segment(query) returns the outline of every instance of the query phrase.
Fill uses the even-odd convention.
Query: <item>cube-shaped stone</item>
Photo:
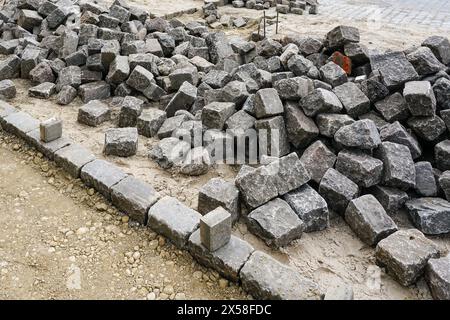
[[[219,207],[222,207],[227,210],[231,215],[231,219],[234,223],[239,217],[239,191],[236,186],[232,183],[226,181],[221,178],[212,178],[209,182],[202,186],[199,191],[198,202],[198,211],[202,214],[206,214],[211,211]]]
[[[434,142],[438,140],[444,134],[446,130],[446,126],[443,120],[439,117],[435,115],[436,116],[422,117],[411,117],[407,122],[408,125],[414,132],[418,137],[428,142]]]
[[[308,171],[311,177],[311,179],[319,184],[322,178],[329,168],[333,168],[336,160],[336,156],[323,142],[319,140],[310,145],[303,153],[300,159],[304,166]]]
[[[167,119],[167,115],[165,111],[154,108],[149,108],[143,110],[141,114],[137,120],[137,128],[139,134],[148,137],[153,137],[157,135],[158,131],[161,127],[166,119]]]
[[[320,113],[339,113],[343,108],[342,104],[338,97],[331,91],[319,88],[300,100],[300,105],[307,116],[313,117]]]
[[[55,84],[50,82],[45,82],[33,87],[32,87],[28,89],[28,95],[31,97],[39,98],[44,99],[48,99],[51,95],[55,93],[56,89]]]
[[[409,198],[408,194],[404,191],[394,188],[382,186],[375,186],[370,189],[370,193],[377,199],[386,211],[390,215],[398,213],[403,207],[405,203]]]
[[[359,185],[359,186],[367,188],[378,184],[382,181],[383,173],[383,162],[380,160],[358,151],[342,150],[344,151],[339,152],[335,166],[336,170],[343,174]]]
[[[200,218],[200,233],[201,241],[202,245],[206,247],[210,251],[215,251],[220,248],[227,244],[230,240],[231,236],[231,228],[232,222],[231,215],[228,211],[221,207],[219,207],[211,211]]]
[[[276,90],[272,88],[266,88],[258,91],[255,95],[254,102],[255,114],[258,119],[268,117],[275,116],[283,113],[284,108],[281,100]]]
[[[61,137],[62,135],[62,120],[57,118],[51,118],[49,119],[44,121],[40,123],[40,139],[45,142],[47,143],[55,140]]]
[[[433,116],[436,111],[436,99],[432,88],[430,82],[426,81],[412,81],[406,83],[403,92],[403,94],[407,103],[409,110],[413,116]]]
[[[342,103],[345,109],[350,116],[356,117],[360,115],[364,114],[370,111],[370,101],[364,93],[359,89],[357,85],[352,82],[348,82],[338,86],[333,89],[333,91]]]
[[[321,196],[325,199],[329,206],[330,210],[332,210],[339,214],[344,214],[349,202],[353,199],[357,197],[359,193],[359,189],[358,185],[348,178],[336,170],[330,167],[326,172],[321,181],[319,187],[319,192]]]
[[[26,134],[31,131],[39,128],[40,122],[27,113],[20,111],[15,112],[9,108],[7,106],[4,110],[5,115],[2,119],[2,126],[4,130],[22,138],[26,140]]]
[[[276,156],[280,157],[285,155],[290,152],[290,146],[288,141],[287,132],[284,119],[282,116],[278,116],[274,117],[261,119],[255,121],[255,129],[257,130],[259,137],[259,146],[261,153],[259,154],[264,154],[272,156]]]
[[[97,159],[85,165],[81,170],[80,176],[82,181],[88,186],[92,187],[108,199],[111,199],[111,188],[116,184],[127,177],[128,175],[119,168],[109,162],[102,160]]]
[[[329,213],[327,203],[313,188],[306,184],[299,188],[284,195],[283,198],[291,207],[294,211],[304,223],[304,232],[312,232],[324,230],[329,226]]]
[[[173,197],[166,196],[161,199],[151,207],[148,213],[148,227],[166,237],[174,243],[179,248],[183,248],[186,246],[188,239],[193,232],[198,229],[200,222],[201,215],[196,211],[188,207]]]
[[[434,176],[433,168],[430,162],[425,161],[421,161],[414,164],[415,168],[415,190],[419,195],[427,197],[432,197],[437,195],[438,190],[436,180]]]
[[[235,113],[235,104],[226,102],[214,102],[205,106],[202,110],[201,116],[203,125],[210,129],[217,129],[221,130],[224,128],[225,124],[229,117]]]
[[[378,264],[386,268],[391,275],[404,286],[408,286],[414,283],[423,273],[429,259],[439,257],[439,251],[437,245],[427,238],[417,229],[409,229],[405,230],[400,230],[392,234],[388,237],[380,241],[376,247],[375,256]]]
[[[88,163],[95,160],[95,156],[88,150],[80,145],[76,144],[71,144],[67,146],[56,151],[54,156],[56,164],[61,167],[73,177],[76,178],[80,177],[81,168]]]
[[[300,238],[304,229],[304,223],[286,202],[278,198],[270,201],[258,208],[252,211],[247,215],[245,220],[250,231],[265,241],[269,245],[277,248],[287,245],[294,240]]]
[[[345,212],[345,220],[362,241],[371,246],[375,246],[380,241],[396,231],[397,231],[397,227],[394,221],[391,219],[382,206],[374,196],[369,194],[370,195],[364,195],[358,198],[351,200]]]
[[[356,121],[348,115],[341,114],[337,114],[329,113],[331,114],[323,113],[317,115],[316,120],[317,125],[319,129],[321,135],[332,138],[339,129],[344,126],[354,123]]]
[[[400,121],[406,120],[410,115],[407,103],[405,99],[401,93],[397,92],[375,103],[375,107],[385,120],[389,122]]]
[[[407,201],[405,206],[414,225],[417,228],[425,234],[433,235],[444,234],[450,232],[450,202],[440,198],[430,197],[426,197],[424,198],[420,198]]]
[[[306,116],[296,103],[291,102],[287,102],[284,109],[285,111],[285,120],[288,137],[289,142],[297,148],[299,148],[307,146],[316,139],[319,134],[319,130],[313,119]]]
[[[111,187],[111,197],[113,205],[126,214],[133,220],[138,222],[143,225],[147,225],[148,211],[151,206],[159,200],[160,196],[152,186],[132,176],[128,176],[116,184]]]
[[[443,171],[450,170],[450,140],[445,140],[435,145],[435,159],[437,168]]]
[[[168,117],[173,117],[176,111],[181,110],[189,110],[195,101],[197,97],[197,88],[190,83],[186,81],[181,86],[176,94],[172,98],[167,105],[165,109]]]
[[[133,127],[133,128],[127,127],[129,128],[116,128],[108,129],[105,133],[105,143],[103,151],[105,155],[112,155],[122,157],[129,157],[135,155],[137,151],[138,143],[138,135],[137,128]]]
[[[320,70],[320,75],[322,80],[327,83],[334,87],[336,87],[345,83],[348,81],[347,74],[341,67],[333,62],[328,62],[328,63],[321,67]]]
[[[121,107],[119,115],[119,127],[135,127],[137,124],[137,118],[141,115],[143,107],[144,101],[138,98],[131,96],[125,96],[121,104]]]
[[[92,82],[84,84],[79,87],[79,94],[83,102],[86,103],[92,100],[101,100],[110,97],[111,93],[111,88],[109,84],[104,81],[95,81],[97,82]]]
[[[426,279],[432,295],[434,299],[441,300],[450,300],[450,253],[446,256],[438,259],[432,258],[428,260],[428,264],[426,268]]]
[[[387,141],[399,144],[402,144],[408,147],[413,158],[414,159],[418,158],[422,154],[422,150],[420,145],[416,138],[407,131],[398,121],[397,121],[393,123],[385,126],[380,130],[380,137],[382,141]]]
[[[101,101],[97,100],[91,100],[86,104],[79,108],[77,122],[90,126],[95,127],[101,124],[106,121],[110,120],[111,111],[107,104]]]

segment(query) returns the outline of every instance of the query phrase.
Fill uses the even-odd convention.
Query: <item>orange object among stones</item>
[[[331,58],[334,63],[338,65],[349,75],[351,74],[352,70],[352,63],[351,59],[338,51],[337,51],[332,54]]]

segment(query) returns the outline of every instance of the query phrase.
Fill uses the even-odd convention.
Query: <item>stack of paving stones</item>
[[[229,29],[232,28],[241,28],[246,27],[249,23],[251,19],[247,17],[234,17],[227,15],[221,15],[218,10],[216,2],[205,2],[205,5],[202,7],[203,17],[208,26],[212,29],[221,29],[225,28]]]
[[[301,15],[307,12],[310,14],[318,14],[318,2],[315,0],[233,0],[232,5],[237,8],[243,8],[259,10],[266,10],[272,7],[276,7],[277,12],[284,14],[290,13],[295,14]]]
[[[450,98],[450,44],[447,38],[435,36],[428,38],[419,46],[402,51],[370,52],[359,41],[359,31],[353,27],[339,26],[330,31],[324,39],[309,37],[291,37],[278,41],[270,39],[254,42],[238,38],[229,39],[222,32],[210,32],[203,23],[152,18],[145,12],[118,0],[109,8],[100,3],[80,2],[74,5],[62,0],[58,2],[11,1],[0,10],[1,50],[8,55],[0,63],[0,81],[18,77],[30,79],[38,85],[29,90],[31,97],[46,98],[56,95],[60,104],[68,104],[78,95],[85,104],[79,111],[78,120],[85,125],[96,126],[110,119],[109,104],[102,100],[114,96],[113,102],[121,106],[117,127],[105,131],[105,155],[132,156],[136,151],[139,134],[161,140],[149,150],[149,157],[165,168],[177,168],[187,175],[205,174],[213,162],[211,158],[231,156],[217,154],[215,146],[245,139],[248,130],[267,132],[270,138],[259,165],[242,165],[234,183],[215,178],[200,190],[198,211],[189,208],[174,198],[160,196],[151,186],[123,173],[118,167],[96,160],[91,152],[63,137],[50,142],[41,141],[39,133],[40,122],[4,102],[0,104],[0,123],[3,129],[23,138],[74,176],[93,186],[133,219],[168,237],[179,247],[188,249],[191,237],[199,227],[201,216],[221,207],[230,213],[232,223],[241,217],[253,233],[275,248],[286,246],[306,233],[328,228],[330,213],[340,214],[363,242],[377,248],[377,261],[403,284],[411,284],[426,271],[437,292],[448,285],[444,259],[429,266],[441,254],[424,236],[450,233]],[[286,281],[285,276],[294,272],[262,253],[254,252],[239,271],[240,280],[247,276],[247,288],[257,297],[309,297],[311,286],[295,275],[295,281]],[[391,217],[405,209],[415,228],[410,235],[399,229]],[[398,252],[399,246],[410,246],[407,257]],[[228,268],[224,261],[215,268]],[[278,272],[265,272],[270,267]]]

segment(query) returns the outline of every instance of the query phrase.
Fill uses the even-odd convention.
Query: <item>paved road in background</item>
[[[450,0],[319,0],[321,14],[335,18],[352,19],[371,21],[375,23],[387,23],[400,25],[415,24],[450,30]]]

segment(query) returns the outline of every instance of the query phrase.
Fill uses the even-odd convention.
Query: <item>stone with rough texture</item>
[[[57,103],[60,105],[67,105],[71,103],[77,96],[78,93],[76,89],[69,85],[67,85],[62,87],[57,96]]]
[[[407,190],[415,187],[415,183],[416,177],[414,163],[409,150],[405,145],[389,142],[383,142],[376,152],[378,158],[383,161],[383,166],[384,170],[383,177],[383,182],[386,186],[395,187],[406,191]]]
[[[241,175],[236,180],[236,184],[239,189],[246,204],[251,208],[255,208],[278,196],[280,196],[301,186],[310,180],[309,174],[294,152],[287,156],[283,157],[278,160]]]
[[[442,110],[446,110],[450,109],[450,80],[446,78],[442,77],[437,80],[433,85],[433,91],[436,98],[437,107]],[[442,117],[442,112],[441,115]]]
[[[73,177],[77,179],[80,175],[81,170],[83,166],[92,161],[95,160],[95,156],[91,152],[80,145],[76,144],[71,144],[55,152],[54,156],[56,164],[61,167]]]
[[[341,144],[347,147],[351,147],[370,150],[375,148],[379,146],[381,142],[380,136],[377,128],[375,124],[372,120],[366,119],[364,120],[359,120],[351,124],[341,127],[335,134],[334,139]]]
[[[422,117],[411,117],[407,122],[408,125],[414,132],[418,137],[428,142],[433,142],[439,139],[443,135],[446,130],[446,126],[444,121],[440,117],[436,116]]]
[[[439,251],[437,247],[432,241],[428,239],[419,231],[415,229],[399,230],[378,243],[375,253],[377,264],[386,267],[388,274],[392,275],[401,285],[408,286],[414,284],[423,273],[429,259],[439,257]]]
[[[157,162],[159,166],[165,169],[168,169],[174,166],[181,165],[181,164],[190,150],[190,143],[178,139],[174,137],[167,137],[169,138],[164,138],[155,146],[149,151],[149,157]]]
[[[443,171],[450,170],[450,140],[445,140],[435,145],[435,156],[436,166],[438,169]]]
[[[129,175],[116,166],[106,161],[97,159],[85,165],[81,170],[80,176],[82,181],[89,187],[92,187],[108,199],[111,199],[111,188]]]
[[[197,88],[188,82],[186,80],[181,86],[178,91],[173,97],[170,101],[165,108],[168,117],[173,117],[176,111],[181,110],[189,110],[197,98]]]
[[[138,139],[138,135],[137,128],[114,128],[108,129],[105,133],[105,143],[103,153],[106,155],[113,155],[121,157],[127,157],[135,155],[137,151]]]
[[[433,116],[436,111],[436,99],[432,88],[430,82],[426,81],[412,81],[406,83],[403,92],[404,97],[407,103],[408,107],[410,111],[413,116]]]
[[[383,173],[383,162],[380,160],[358,151],[342,150],[338,155],[335,166],[336,170],[343,174],[359,185],[359,186],[367,188],[378,184],[382,181]]]
[[[143,225],[147,224],[148,211],[151,206],[159,200],[160,195],[154,190],[152,186],[132,176],[128,176],[115,185],[111,187],[111,198],[113,205],[126,214],[133,220]]]
[[[167,118],[166,112],[155,108],[147,108],[149,109],[144,109],[140,115],[137,119],[137,128],[139,134],[148,137],[153,137],[157,135],[158,131],[161,127],[164,122]]]
[[[450,62],[450,43],[448,39],[444,37],[440,36],[431,36],[424,40],[423,44],[422,45],[431,49],[433,53],[443,64],[448,65]]]
[[[230,241],[231,235],[231,229],[232,223],[231,218],[231,214],[222,207],[219,207],[215,209],[204,215],[200,219],[200,236],[202,245],[210,251],[215,251],[219,249],[225,245]]]
[[[450,300],[450,253],[447,256],[436,259],[432,258],[428,260],[428,264],[426,268],[425,276],[432,295],[434,299],[441,300]]]
[[[206,267],[214,269],[224,277],[232,281],[237,282],[239,279],[239,272],[250,256],[253,253],[254,249],[249,243],[235,236],[231,235],[229,242],[217,250],[212,252],[202,245],[200,238],[200,230],[196,230],[190,237],[187,245],[189,251],[194,257],[197,260]]]
[[[381,204],[388,214],[397,214],[403,207],[405,203],[409,198],[408,194],[404,191],[394,188],[376,185],[378,186],[371,187],[370,192]]]
[[[387,141],[399,144],[402,144],[408,147],[413,158],[416,159],[421,156],[422,150],[420,145],[416,138],[407,131],[398,121],[397,121],[393,123],[385,126],[380,130],[380,137],[383,142]]]
[[[16,95],[16,89],[15,85],[11,80],[7,79],[0,81],[0,98],[7,99],[11,99],[15,97]]]
[[[188,207],[173,197],[166,196],[162,198],[154,204],[151,207],[148,212],[148,222],[147,226],[156,232],[166,237],[174,243],[179,248],[183,248],[185,247],[190,236],[199,226],[201,215],[196,211]]]
[[[433,53],[430,48],[426,47],[419,47],[414,51],[408,54],[407,58],[414,67],[418,74],[422,76],[427,75],[433,74],[441,70],[445,69],[445,67],[436,57]]]
[[[360,115],[364,114],[370,111],[370,101],[364,93],[359,89],[357,85],[351,82],[349,82],[338,86],[333,89],[333,91],[342,103],[348,115],[356,117]]]
[[[307,116],[313,117],[321,113],[339,113],[343,108],[341,101],[338,98],[333,92],[320,88],[318,88],[308,95],[300,100],[300,105]]]
[[[260,251],[255,251],[240,271],[240,276],[244,290],[251,293],[255,299],[268,300],[317,300],[321,299],[321,294],[317,285],[312,281],[302,276],[295,270],[279,262],[267,254]]]
[[[61,138],[63,129],[62,126],[62,120],[59,119],[55,117],[45,120],[40,123],[40,137],[42,141],[47,143],[55,140]]]
[[[101,124],[106,121],[110,120],[111,112],[107,104],[103,103],[102,101],[96,100],[91,100],[86,104],[79,109],[78,114],[78,122],[90,126],[95,127]]]
[[[211,180],[200,188],[198,198],[198,211],[202,214],[206,214],[211,211],[219,207],[222,207],[231,213],[233,222],[239,218],[239,191],[236,186],[232,183],[226,181],[221,178],[212,178]]]
[[[396,51],[386,52],[388,53],[377,54],[370,56],[371,67],[373,71],[378,70],[380,73],[382,81],[389,90],[397,89],[406,82],[416,80],[418,77],[418,75],[412,64],[408,61],[404,53]]]
[[[433,235],[449,233],[450,231],[450,202],[440,198],[427,197],[423,198],[420,198],[407,201],[405,205],[411,219],[414,225],[425,234]]]
[[[136,127],[138,118],[141,114],[143,109],[144,101],[138,98],[131,96],[125,96],[121,104],[121,107],[119,115],[119,124],[118,122],[119,127]]]
[[[296,103],[291,102],[287,102],[284,109],[285,113],[284,115],[288,140],[294,147],[299,148],[308,146],[312,142],[317,138],[319,134],[319,130],[313,119],[306,116]]]
[[[439,178],[439,185],[443,191],[447,200],[450,201],[450,170],[446,170],[448,171],[443,172],[441,176]]]
[[[389,122],[400,121],[406,120],[410,115],[410,113],[405,99],[401,93],[397,92],[379,101],[374,104],[378,112],[382,115],[385,120]]]
[[[320,75],[322,80],[327,83],[334,87],[340,86],[348,81],[347,74],[341,67],[333,62],[330,62],[320,68]]]
[[[342,114],[324,113],[322,114],[318,114],[316,118],[316,122],[320,132],[320,134],[326,137],[333,138],[335,134],[341,127],[354,123],[356,121],[348,115]]]
[[[280,157],[285,155],[290,152],[290,146],[288,140],[286,128],[284,120],[282,116],[276,116],[276,117],[261,119],[255,121],[255,128],[258,133],[260,138],[259,143],[260,150],[264,153],[271,156],[276,156]]]
[[[426,197],[431,197],[436,196],[438,191],[435,176],[434,178],[433,168],[430,162],[423,161],[415,163],[416,182],[415,191],[420,195]]]
[[[67,138],[63,137],[57,139],[47,143],[43,142],[40,138],[40,129],[35,129],[35,130],[28,132],[26,141],[27,141],[50,160],[53,161],[55,152],[63,148],[68,146],[73,143],[72,141]]]
[[[354,27],[341,25],[336,27],[327,33],[326,38],[326,46],[333,48],[338,48],[350,43],[358,43],[360,40],[360,34],[358,29]]]
[[[3,109],[4,116],[2,116],[2,126],[4,130],[22,138],[26,140],[26,134],[31,131],[39,128],[40,122],[27,113],[20,111],[16,112],[10,108],[9,109],[10,105],[6,105]]]
[[[203,125],[210,129],[217,129],[222,130],[224,127],[227,120],[231,116],[235,113],[235,104],[227,102],[214,102],[205,106],[202,110],[201,116]]]
[[[283,198],[291,207],[294,211],[304,223],[304,232],[312,232],[324,230],[329,226],[329,216],[328,207],[326,201],[312,188],[306,184],[301,187],[284,195]]]
[[[273,86],[277,91],[281,99],[290,100],[298,100],[306,96],[314,90],[314,86],[312,80],[306,77],[295,77],[291,78],[283,79],[277,81],[273,83]]]
[[[100,100],[105,99],[110,97],[111,93],[111,88],[109,84],[104,81],[95,81],[97,82],[92,82],[84,84],[79,87],[79,94],[83,102],[86,103],[92,100]]]
[[[393,220],[389,217],[383,207],[373,195],[364,195],[351,201],[350,202],[345,212],[345,220],[362,241],[371,246],[375,245],[380,241],[396,231],[397,231],[397,227]]]
[[[267,89],[262,89],[258,91],[255,95],[254,100],[254,106],[255,114],[258,119],[262,118],[267,117],[275,116],[283,113],[283,105],[278,93],[275,89],[271,88],[265,88]]]
[[[278,198],[277,198],[250,212],[245,218],[245,220],[250,231],[265,241],[269,245],[277,248],[288,245],[292,241],[301,237],[304,227],[304,223],[286,202]]]
[[[45,82],[33,87],[32,87],[28,89],[28,95],[31,97],[46,99],[47,99],[52,95],[55,93],[55,84],[50,82]]]
[[[336,156],[323,142],[319,140],[310,145],[303,153],[300,160],[309,173],[311,177],[311,179],[317,183],[319,183],[326,172],[329,168],[333,168],[336,160]]]

